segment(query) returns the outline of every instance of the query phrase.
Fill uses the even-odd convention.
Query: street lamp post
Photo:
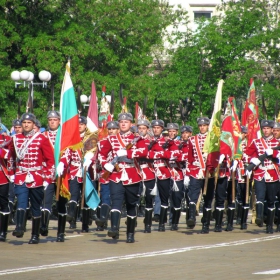
[[[26,113],[29,109],[33,108],[33,103],[34,95],[33,86],[36,85],[42,86],[44,88],[48,87],[47,86],[47,81],[48,83],[51,79],[51,73],[45,70],[40,71],[38,77],[39,75],[39,79],[43,82],[33,82],[34,78],[34,74],[32,72],[25,70],[20,71],[20,72],[16,70],[11,73],[11,77],[14,82],[15,80],[15,88],[17,88],[21,85],[23,85],[23,87],[28,87],[29,93],[27,104]]]

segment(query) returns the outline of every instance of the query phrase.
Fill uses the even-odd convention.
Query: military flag
[[[208,154],[207,157],[206,166],[206,170],[212,172],[218,165],[219,158],[220,154],[220,146],[221,124],[221,115],[222,93],[222,88],[224,81],[220,80],[218,84],[218,86],[215,99],[214,110],[212,114],[212,116],[209,127],[209,131],[205,140],[204,149],[203,147],[203,152]]]
[[[259,139],[261,136],[261,131],[260,129],[258,107],[256,101],[256,97],[254,81],[252,77],[250,80],[250,86],[247,97],[244,110],[242,114],[242,125],[248,127],[248,134],[247,138],[248,142],[248,147],[254,139]]]
[[[61,121],[57,134],[55,144],[55,162],[57,167],[61,156],[66,149],[70,147],[73,151],[81,148],[81,143],[79,131],[79,118],[74,89],[71,79],[70,74],[70,60],[66,65],[66,69],[61,91],[60,107]],[[70,199],[70,195],[68,181],[68,175],[66,171],[62,176],[60,190],[60,195],[69,199]]]

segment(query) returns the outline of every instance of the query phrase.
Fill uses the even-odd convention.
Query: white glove
[[[110,164],[112,163],[107,163],[104,165],[104,169],[105,169],[110,172],[112,173],[114,169],[114,165]]]
[[[86,159],[85,157],[85,160],[83,164],[83,166],[87,171],[92,162],[91,159]]]
[[[252,171],[246,170],[246,176],[250,178],[252,173]]]
[[[118,157],[127,156],[127,150],[122,149],[117,151],[117,155]]]
[[[252,163],[256,166],[257,166],[262,162],[257,158],[252,158],[251,160],[251,164]]]
[[[43,184],[44,190],[46,190],[49,184],[47,183],[49,182],[44,181]]]
[[[94,154],[93,152],[87,152],[84,157],[84,159],[85,159],[88,160],[86,159],[91,160],[93,158]]]
[[[61,177],[63,175],[64,169],[64,163],[63,162],[59,162],[59,163],[56,170],[58,177]]]
[[[223,161],[225,157],[224,153],[223,155],[222,153],[219,158],[219,163],[220,165]]]
[[[235,172],[237,168],[238,162],[237,160],[234,160],[232,167],[229,169],[232,170],[234,172]]]
[[[184,186],[187,187],[189,186],[190,181],[190,177],[189,176],[185,176],[184,179]]]
[[[269,148],[265,150],[266,155],[269,156],[273,155],[273,149]]]
[[[10,182],[13,183],[15,179],[15,175],[11,175],[10,178]]]

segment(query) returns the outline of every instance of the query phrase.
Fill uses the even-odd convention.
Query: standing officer
[[[15,203],[14,185],[14,183],[10,182],[9,185],[9,206],[11,213],[10,211],[9,220],[9,224],[11,225],[15,225],[14,218],[15,208],[16,208],[14,203]],[[14,119],[12,125],[13,123],[13,130],[12,135],[22,133],[23,130],[22,129],[21,120],[19,119]]]
[[[170,170],[171,176],[171,204],[172,208],[171,211],[172,215],[171,226],[171,230],[174,231],[178,230],[178,225],[181,213],[181,203],[184,196],[184,185],[183,170],[182,172],[183,167],[182,163],[176,158],[181,155],[181,151],[179,148],[181,141],[176,138],[178,134],[179,126],[175,123],[168,123],[167,128],[169,135],[169,149],[165,153],[166,158],[169,159],[168,165]]]
[[[188,174],[190,178],[189,189],[188,196],[189,194],[189,211],[187,224],[189,228],[194,228],[196,221],[196,205],[201,191],[203,190],[205,181],[206,165],[207,154],[203,152],[204,143],[207,136],[210,122],[210,119],[206,117],[199,117],[197,120],[199,130],[199,134],[196,135],[189,138],[188,165]],[[209,233],[209,229],[211,214],[211,204],[213,199],[214,191],[214,178],[209,178],[208,181],[207,191],[204,198],[203,213],[203,225],[201,233],[205,234]]]
[[[78,205],[81,195],[81,190],[83,186],[82,158],[82,153],[81,149],[75,150],[67,148],[63,154],[57,167],[57,173],[59,177],[65,172],[69,172],[69,185],[71,196],[70,200],[67,204],[67,219],[70,224],[70,229],[76,229],[76,221],[77,217]],[[89,208],[85,205],[80,206],[84,208],[82,214],[83,215],[82,224],[82,232],[88,232],[89,230],[88,226],[89,222]],[[79,116],[79,129],[81,140],[82,141],[84,137],[86,130],[87,118],[83,116]],[[87,162],[91,163],[90,158]],[[83,167],[88,168],[88,165]],[[85,157],[86,161],[88,159]]]
[[[238,182],[237,189],[236,201],[237,211],[237,220],[236,224],[241,224],[241,229],[247,229],[247,220],[249,209],[249,205],[246,200],[246,182],[245,165],[244,161],[242,159],[238,160],[234,160],[232,168],[232,172],[236,171],[236,177]],[[241,126],[241,134],[242,142],[241,140],[242,153],[246,153],[247,142],[247,138],[248,128],[244,126]],[[251,186],[251,182],[250,180],[250,184]]]
[[[44,200],[42,205],[41,214],[41,221],[40,234],[43,236],[48,236],[48,229],[50,216],[52,207],[53,197],[55,193],[57,188],[56,184],[55,173],[52,179],[52,181],[45,190],[44,196]],[[50,144],[53,155],[54,153],[54,147],[57,133],[60,123],[60,113],[56,111],[49,111],[47,114],[48,124],[48,128],[43,134],[48,140]],[[66,209],[65,205],[68,199],[60,196],[57,204],[58,212],[58,223],[57,242],[64,242],[65,229],[66,219]]]
[[[29,112],[22,115],[21,119],[23,130],[23,134],[16,134],[10,147],[10,152],[8,156],[8,171],[11,179],[15,184],[15,193],[18,199],[16,228],[13,232],[13,235],[19,238],[24,236],[24,226],[25,214],[29,198],[30,198],[32,216],[32,236],[28,244],[38,244],[39,240],[39,231],[41,215],[40,207],[42,203],[44,194],[44,190],[52,181],[54,170],[54,156],[49,141],[42,134],[34,132],[35,116]],[[43,166],[43,162],[45,162],[45,166]]]
[[[3,242],[6,240],[7,230],[8,229],[9,217],[10,212],[14,210],[11,208],[13,207],[9,208],[9,178],[7,168],[8,146],[9,146],[11,141],[11,137],[6,135],[3,130],[1,130],[0,139],[0,241]]]
[[[275,155],[272,148],[279,146],[279,141],[273,137],[272,128],[273,130],[274,122],[271,120],[261,120],[261,127],[263,135],[260,139],[254,139],[243,155],[245,162],[249,163],[253,163],[255,167],[253,174],[256,195],[256,224],[261,227],[263,223],[264,200],[267,198],[267,202],[268,208],[267,218],[266,233],[273,233],[273,226],[275,211],[275,198],[277,191],[279,180],[279,171],[278,167],[272,160],[272,156],[276,158],[277,150]],[[262,162],[257,158],[265,153],[269,156]],[[247,170],[247,176],[251,175]]]
[[[145,215],[144,222],[145,226],[144,233],[151,233],[152,218],[153,206],[153,201],[154,195],[150,194],[155,186],[155,174],[153,166],[152,160],[148,160],[145,156],[145,158],[139,158],[138,161],[140,167],[142,178],[143,189],[145,190]],[[138,120],[137,125],[138,131],[144,140],[145,144],[148,150],[151,143],[151,142],[148,136],[148,129],[150,128],[150,124],[148,120],[140,119],[142,120]],[[128,154],[128,158],[130,156],[132,156]],[[129,153],[132,154],[130,151]]]
[[[156,182],[161,202],[161,205],[159,221],[159,226],[158,231],[163,232],[165,231],[165,224],[167,220],[168,200],[170,195],[170,181],[171,175],[170,171],[168,167],[168,163],[166,159],[165,152],[169,147],[169,140],[166,141],[162,135],[161,136],[164,126],[164,122],[161,120],[152,120],[151,124],[154,135],[153,144],[148,153],[148,158],[154,160],[154,166],[156,178]]]
[[[121,113],[118,117],[120,132],[117,134],[108,136],[107,139],[100,144],[100,154],[99,158],[104,169],[111,173],[109,179],[110,194],[112,202],[111,219],[111,228],[108,232],[108,236],[118,240],[119,236],[119,227],[123,200],[125,200],[127,211],[127,243],[134,243],[134,236],[136,221],[136,215],[137,217],[136,209],[139,198],[139,190],[141,178],[140,171],[136,167],[134,159],[134,152],[137,152],[138,157],[145,157],[147,153],[145,142],[139,137],[135,138],[130,130],[133,118],[130,113]],[[116,162],[107,163],[107,156],[111,151],[113,158]],[[128,158],[128,154],[131,154],[132,160]],[[130,145],[131,149],[127,150]]]
[[[109,184],[109,180],[103,176],[105,170],[103,169],[102,169],[99,180],[100,186],[100,191],[101,205],[98,207],[97,212],[97,218],[95,222],[97,226],[97,231],[104,231],[105,228],[107,228],[107,223],[109,216],[109,215],[111,208],[111,202]],[[119,129],[119,125],[117,121],[111,121],[107,123],[108,135],[115,135],[117,134]],[[112,158],[112,153],[110,152],[107,157],[107,162],[111,162]],[[103,146],[102,142],[106,140],[106,138],[99,141],[98,145],[99,151],[101,146]]]

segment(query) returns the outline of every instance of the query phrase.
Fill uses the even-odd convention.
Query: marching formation
[[[219,153],[218,167],[206,169],[208,155],[204,151],[205,141],[209,132],[210,119],[206,117],[198,117],[197,122],[199,133],[192,136],[193,128],[187,125],[179,126],[175,123],[168,123],[165,128],[164,120],[156,119],[150,123],[147,119],[138,120],[137,125],[133,124],[133,116],[129,113],[120,113],[117,121],[107,122],[108,136],[96,143],[98,148],[93,152],[85,153],[85,145],[77,149],[67,148],[62,154],[55,170],[54,149],[56,135],[60,122],[60,113],[55,110],[47,113],[48,130],[42,133],[36,130],[36,117],[31,113],[24,113],[20,120],[14,121],[14,126],[20,126],[10,138],[2,129],[1,147],[0,226],[0,240],[5,242],[11,210],[9,206],[9,193],[12,186],[17,202],[15,219],[17,224],[11,235],[22,238],[26,230],[27,210],[30,206],[32,217],[32,230],[29,244],[38,244],[40,235],[48,237],[48,227],[54,198],[60,185],[58,178],[67,175],[70,193],[68,199],[60,192],[57,200],[58,218],[57,242],[64,242],[66,223],[68,220],[70,228],[76,228],[78,205],[82,210],[82,232],[89,232],[90,209],[83,197],[84,170],[88,171],[95,186],[100,188],[100,201],[96,218],[97,231],[103,231],[108,228],[108,236],[118,240],[122,207],[125,202],[127,214],[127,243],[133,243],[138,211],[141,197],[144,201],[145,209],[143,233],[151,233],[155,196],[160,204],[158,232],[164,232],[166,228],[168,207],[171,206],[171,231],[178,230],[182,201],[185,197],[187,204],[186,222],[187,228],[192,229],[196,226],[196,210],[202,194],[203,201],[202,234],[209,234],[212,214],[213,201],[215,201],[214,212],[215,223],[214,232],[221,232],[223,228],[223,216],[225,212],[225,201],[227,201],[227,221],[224,230],[232,232],[235,208],[238,207],[237,219],[240,218],[240,228],[246,231],[249,206],[248,196],[253,184],[256,196],[256,224],[262,227],[265,220],[267,233],[273,233],[273,225],[276,220],[276,231],[280,231],[280,219],[275,219],[275,201],[279,205],[279,142],[280,123],[268,120],[261,121],[262,138],[253,139],[249,146],[247,140],[247,127],[241,126],[242,140],[242,157],[232,160],[229,154]],[[79,131],[82,143],[87,134],[87,117],[79,116]],[[248,164],[253,164],[253,170],[246,168]],[[162,136],[165,129],[169,136]]]

